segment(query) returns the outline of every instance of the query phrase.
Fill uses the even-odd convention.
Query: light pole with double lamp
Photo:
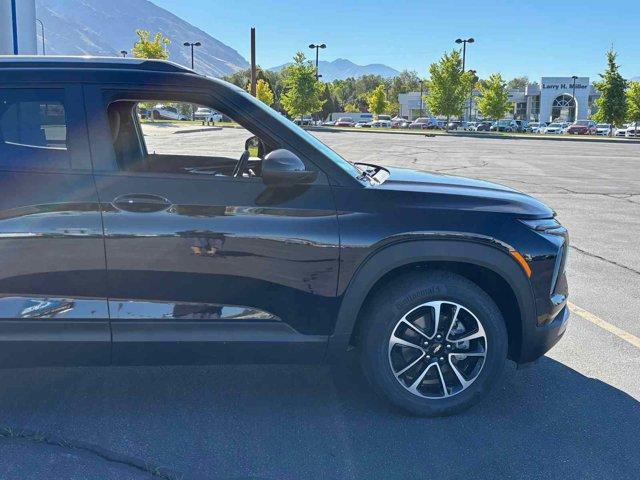
[[[189,42],[185,42],[184,41],[183,46],[192,48],[191,49],[191,69],[194,70],[194,47],[199,47],[202,45],[201,42],[193,42],[195,43]]]
[[[185,42],[184,41],[183,46],[188,47],[190,47],[191,51],[191,69],[194,70],[194,47],[199,47],[202,45],[199,41],[197,42]],[[194,121],[195,119],[195,109],[193,104],[191,104],[191,120]]]
[[[123,50],[121,50],[120,53],[124,59],[127,56],[128,52],[129,51]]]
[[[463,56],[462,73],[465,73],[466,61],[466,49],[467,43],[471,44],[475,42],[474,38],[470,37],[472,38],[464,39],[459,38],[455,40],[456,45],[457,44],[463,44]],[[471,99],[470,97],[469,104],[469,114],[470,116],[471,104]]]
[[[317,80],[323,76],[319,74],[318,66],[319,62],[319,49],[324,49],[326,48],[326,44],[322,43],[323,44],[310,44],[309,47],[311,49],[315,49],[316,51],[316,58],[315,62],[316,72],[316,78]]]

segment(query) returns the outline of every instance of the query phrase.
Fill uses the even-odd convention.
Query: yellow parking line
[[[568,301],[569,308],[571,312],[576,314],[582,318],[607,331],[615,335],[623,340],[640,349],[640,338],[610,323]]]

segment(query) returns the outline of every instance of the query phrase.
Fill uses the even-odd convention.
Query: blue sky
[[[513,0],[437,0],[356,0],[151,0],[156,4],[183,18],[235,49],[249,59],[249,28],[254,25],[257,29],[257,58],[260,65],[270,67],[288,62],[297,49],[312,54],[307,45],[313,42],[325,42],[328,48],[320,53],[323,60],[346,58],[358,64],[383,63],[400,70],[407,68],[425,75],[428,65],[439,58],[443,52],[454,47],[453,41],[459,37],[474,37],[476,42],[467,49],[467,65],[483,77],[499,71],[506,79],[525,74],[532,80],[542,76],[589,76],[592,80],[605,68],[605,52],[612,44],[619,54],[618,61],[625,78],[640,76],[640,1],[546,0],[531,1]]]

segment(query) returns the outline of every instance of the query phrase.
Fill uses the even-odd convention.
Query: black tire
[[[404,275],[379,289],[365,307],[360,344],[360,359],[364,373],[376,392],[394,405],[412,414],[420,416],[446,416],[465,410],[480,401],[498,381],[503,371],[507,354],[508,338],[505,323],[501,312],[487,293],[474,283],[459,275],[444,271],[420,271]],[[409,391],[394,374],[391,364],[390,343],[391,334],[395,332],[398,323],[410,310],[431,301],[455,302],[474,314],[484,329],[486,350],[483,364],[474,380],[459,392],[443,398],[424,398]],[[443,372],[447,368],[452,372],[450,365],[442,364]]]

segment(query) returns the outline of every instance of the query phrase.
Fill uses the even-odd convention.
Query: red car
[[[355,123],[352,118],[348,117],[343,117],[339,119],[335,122],[335,126],[340,127],[352,127],[356,124]]]
[[[595,135],[597,133],[596,126],[595,122],[588,120],[578,120],[569,126],[566,131],[567,134],[591,135]]]

